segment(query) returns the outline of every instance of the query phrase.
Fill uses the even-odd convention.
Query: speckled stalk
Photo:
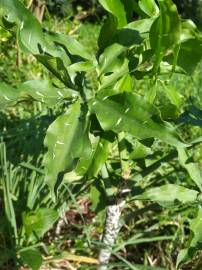
[[[122,200],[122,201],[118,203],[113,205],[109,205],[106,210],[105,230],[104,231],[102,239],[104,246],[100,251],[99,258],[99,265],[97,269],[98,270],[106,270],[108,269],[108,265],[111,255],[111,251],[113,246],[115,242],[121,227],[120,221],[120,217],[125,204],[125,200]]]

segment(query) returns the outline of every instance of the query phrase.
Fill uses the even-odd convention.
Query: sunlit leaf
[[[91,102],[91,111],[96,114],[101,125],[104,130],[111,130],[117,132],[125,131],[129,133],[139,139],[152,138],[157,138],[173,145],[184,145],[179,140],[173,131],[171,130],[159,119],[156,121],[155,119],[158,115],[158,111],[149,103],[147,102],[141,97],[135,94],[125,94],[102,100],[96,99]]]
[[[152,18],[143,19],[135,21],[132,22],[125,26],[123,29],[125,28],[130,29],[136,30],[139,34],[141,38],[145,38],[149,37],[149,33],[152,25],[155,19],[155,18],[152,17]]]
[[[99,0],[100,4],[109,12],[113,14],[116,18],[118,22],[118,26],[119,28],[122,27],[127,24],[126,12],[125,11],[123,3],[122,4],[121,0]]]
[[[21,2],[17,0],[0,0],[0,3],[1,7],[5,8],[7,12],[7,17],[9,21],[15,21],[19,26],[19,35],[20,41],[25,48],[30,52],[34,54],[37,54],[41,52],[45,52],[47,51],[54,54],[54,55],[58,53],[54,50],[54,47],[50,46],[45,39],[39,22],[38,21],[32,14],[29,10],[27,10]]]
[[[44,164],[46,172],[45,180],[53,191],[54,186],[58,177],[58,174],[68,170],[71,171],[73,165],[76,158],[79,158],[85,147],[89,147],[89,143],[87,135],[87,127],[85,119],[85,115],[83,114],[81,106],[79,101],[70,106],[68,112],[58,117],[48,128],[44,143],[48,150],[44,158]]]
[[[142,194],[136,196],[136,199],[143,200],[150,200],[155,201],[164,206],[176,205],[178,203],[191,203],[195,202],[199,193],[197,191],[186,188],[185,187],[173,184],[169,184],[158,187],[151,188],[147,190]]]
[[[76,91],[66,88],[61,89],[53,86],[50,81],[42,81],[32,80],[34,81],[29,81],[19,85],[18,88],[20,90],[22,98],[23,97],[30,96],[34,99],[38,101],[40,101],[50,106],[54,105],[66,99],[70,100],[75,98],[79,95]]]
[[[155,4],[155,0],[141,0],[138,2],[140,9],[141,7],[141,10],[149,16],[150,16],[150,17],[158,14],[159,10],[159,9],[156,3]]]
[[[46,62],[50,57],[54,57],[54,60],[60,59],[63,64],[64,68],[67,72],[68,67],[71,63],[70,58],[67,53],[63,47],[65,47],[70,54],[90,60],[95,61],[95,58],[87,52],[83,46],[76,40],[72,37],[63,34],[53,33],[44,33],[40,24],[30,11],[24,7],[24,6],[20,1],[16,0],[0,0],[0,6],[6,10],[7,14],[9,20],[16,22],[18,26],[18,30],[17,34],[19,47],[26,53],[31,53],[35,56],[62,81],[68,85],[65,78],[58,73],[56,68],[51,64]]]
[[[49,36],[49,38],[55,42],[55,43],[63,45],[67,49],[70,54],[79,56],[85,59],[92,60],[94,56],[89,53],[87,51],[85,47],[75,39],[72,37],[67,35],[56,33],[50,33]]]
[[[101,30],[99,40],[99,45],[101,49],[105,49],[107,47],[111,45],[117,46],[117,44],[127,47],[130,46],[141,44],[144,40],[145,39],[149,37],[149,31],[153,22],[154,22],[154,17],[150,18],[138,20],[131,22],[123,27],[117,30],[116,25],[113,18],[109,17],[108,19]],[[112,49],[110,53],[113,53]]]
[[[155,20],[151,28],[150,35],[150,41],[151,47],[155,53],[156,59],[154,64],[153,71],[155,73],[159,67],[160,63],[162,60],[165,53],[168,49],[172,50],[174,48],[179,44],[180,38],[180,21],[176,6],[175,5],[171,0],[159,0],[160,13],[159,17]]]
[[[17,88],[12,87],[5,83],[0,83],[0,107],[2,108],[13,105],[18,101],[22,100],[26,100],[30,97],[35,100],[47,104],[48,106],[52,106],[62,102],[66,99],[72,100],[76,98],[79,94],[77,92],[71,89],[65,88],[58,88],[53,86],[50,81],[46,80],[34,80],[32,81],[28,81],[24,83],[17,85]]]

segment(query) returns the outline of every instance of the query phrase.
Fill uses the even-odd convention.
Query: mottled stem
[[[63,227],[65,227],[66,223],[64,218],[60,218],[57,224],[55,231],[56,236],[59,238]]]
[[[123,209],[126,201],[125,199],[127,195],[130,191],[127,187],[127,181],[130,175],[130,167],[129,165],[127,152],[124,140],[125,136],[123,132],[119,134],[118,135],[117,140],[119,151],[120,160],[122,173],[122,177],[123,181],[122,186],[119,191],[119,198],[116,203],[113,204],[108,206],[106,210],[106,214],[105,227],[102,239],[104,246],[100,251],[99,258],[99,265],[97,270],[107,270],[108,268],[109,261],[112,253],[112,249],[114,245],[117,238],[119,232],[121,228],[121,224],[120,220],[122,212]],[[109,178],[109,174],[107,176],[102,178]]]
[[[125,200],[122,200],[122,201],[118,203],[113,205],[109,205],[106,210],[105,230],[104,231],[102,239],[104,246],[100,251],[99,258],[99,265],[97,269],[98,270],[107,270],[108,268],[108,264],[111,256],[112,250],[112,248],[115,242],[121,227],[120,219],[121,215],[123,209],[125,204]]]

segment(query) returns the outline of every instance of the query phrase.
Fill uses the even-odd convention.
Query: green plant
[[[78,181],[87,183],[91,186],[90,194],[94,208],[98,211],[106,208],[107,213],[103,241],[99,257],[99,270],[107,269],[113,246],[120,229],[120,218],[122,211],[128,200],[153,200],[164,206],[183,204],[194,204],[196,210],[200,204],[200,193],[202,189],[202,177],[198,164],[188,158],[187,152],[201,143],[201,136],[185,143],[177,133],[174,123],[177,117],[181,112],[181,101],[178,94],[169,82],[174,73],[191,75],[202,56],[201,48],[202,38],[195,25],[189,20],[180,20],[176,7],[171,0],[145,1],[100,0],[101,5],[109,12],[109,16],[102,28],[98,40],[99,50],[96,55],[90,52],[72,37],[43,30],[34,16],[17,0],[0,0],[0,6],[3,10],[3,26],[9,28],[17,27],[17,36],[18,44],[23,52],[30,53],[49,70],[52,80],[40,80],[21,83],[14,87],[4,83],[0,83],[0,103],[2,107],[12,106],[20,101],[25,101],[31,98],[52,107],[59,104],[64,110],[48,128],[44,144],[48,149],[43,162],[45,169],[45,182],[49,185],[53,202],[57,200],[59,187],[61,187],[64,174],[67,182]],[[144,190],[142,179],[156,170],[163,162],[167,162],[177,157],[182,168],[186,169],[194,184],[191,190],[175,183]],[[178,257],[178,267],[193,256],[199,248],[200,237],[197,233],[201,225],[200,220],[201,212],[199,207],[198,213],[191,224],[192,235],[187,248],[181,251]],[[166,155],[150,166],[146,166],[147,156],[154,154],[158,147]],[[139,93],[136,85],[138,80],[148,80],[150,87],[143,93]],[[160,84],[168,101],[164,103],[158,98],[157,91]],[[22,254],[21,258],[35,269],[39,266],[32,266],[32,260],[24,260],[38,254],[34,253],[26,257]],[[132,21],[133,10],[143,18],[137,21]],[[161,141],[159,147],[155,146],[156,141]],[[136,164],[141,160],[138,170]],[[138,194],[140,186],[143,192]]]
[[[19,166],[14,166],[7,158],[5,143],[1,142],[0,147],[1,166],[0,183],[0,192],[3,199],[4,211],[1,211],[1,225],[0,234],[1,244],[0,248],[1,252],[1,262],[0,267],[3,267],[4,263],[10,260],[15,260],[16,256],[20,256],[22,260],[35,269],[37,269],[41,265],[42,259],[40,252],[37,250],[39,246],[44,246],[37,241],[51,228],[58,218],[58,212],[54,209],[54,205],[44,184],[43,177],[43,173],[31,166],[31,170],[29,169],[29,164],[27,164],[28,168]],[[27,258],[31,254],[37,258],[31,262]],[[25,182],[25,178],[28,180]]]

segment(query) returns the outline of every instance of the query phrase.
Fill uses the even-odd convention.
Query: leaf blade
[[[139,139],[153,138],[157,138],[171,144],[176,146],[179,145],[183,146],[184,144],[177,137],[174,132],[167,127],[164,122],[160,121],[161,120],[155,121],[151,118],[158,114],[158,112],[152,105],[145,101],[139,96],[135,94],[129,93],[125,93],[117,96],[121,101],[105,98],[101,100],[97,99],[91,101],[90,105],[91,109],[91,112],[96,114],[99,121],[101,125],[104,130],[112,130],[119,133],[119,132],[124,131],[129,133]]]
[[[28,248],[30,249],[23,250],[19,252],[20,254],[20,256],[24,263],[28,265],[28,266],[32,268],[32,270],[38,270],[42,264],[43,261],[42,258],[41,254],[37,249],[33,248]]]
[[[168,184],[161,186],[152,188],[147,190],[142,194],[136,196],[136,199],[157,201],[159,204],[164,206],[169,205],[175,205],[177,201],[184,204],[187,203],[195,202],[199,193],[199,192],[174,184]]]
[[[118,27],[120,28],[127,24],[127,20],[126,13],[124,7],[124,6],[120,0],[99,0],[100,3],[105,9],[116,17],[118,22]]]
[[[83,117],[82,114],[81,106],[79,101],[78,101],[71,105],[68,112],[58,117],[48,128],[44,143],[48,150],[44,158],[43,163],[45,167],[46,171],[46,175],[45,179],[53,193],[54,186],[57,179],[59,173],[67,170],[71,170],[73,165],[76,158],[79,158],[83,150],[84,146],[88,145],[88,140],[86,132],[86,122],[80,117]]]

